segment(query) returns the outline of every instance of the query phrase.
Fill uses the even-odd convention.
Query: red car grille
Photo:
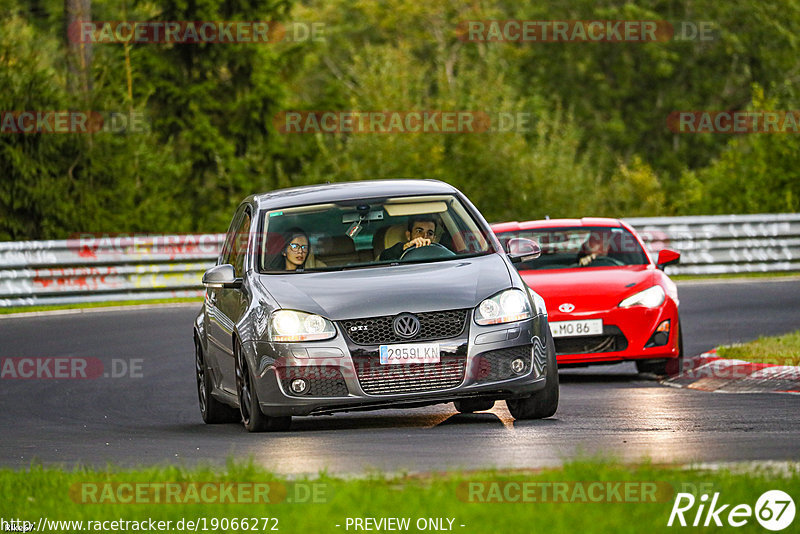
[[[622,333],[617,327],[606,326],[603,335],[596,336],[568,337],[554,338],[556,355],[569,354],[601,353],[623,351],[627,349],[628,345],[628,341]]]

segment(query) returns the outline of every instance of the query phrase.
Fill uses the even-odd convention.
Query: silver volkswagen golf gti
[[[287,430],[292,417],[356,410],[420,406],[452,402],[460,413],[488,410],[501,398],[516,419],[549,418],[557,410],[559,389],[555,353],[543,299],[524,283],[511,262],[527,261],[540,254],[537,243],[524,239],[511,240],[504,251],[481,214],[460,191],[442,182],[430,180],[382,180],[291,188],[248,197],[237,208],[216,265],[204,274],[205,301],[194,325],[196,374],[201,413],[205,423],[242,422],[249,431]]]

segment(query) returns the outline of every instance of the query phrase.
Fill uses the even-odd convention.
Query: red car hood
[[[574,305],[573,315],[613,308],[623,299],[649,287],[655,282],[654,269],[648,264],[622,267],[566,269],[539,271],[521,271],[520,273],[527,284],[544,298],[550,315],[555,316],[570,313],[569,306],[559,311],[561,304]]]

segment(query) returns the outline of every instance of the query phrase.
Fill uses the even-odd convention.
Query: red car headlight
[[[665,301],[665,293],[662,287],[658,285],[656,285],[635,294],[621,301],[618,306],[622,308],[627,308],[635,306],[643,306],[649,308],[654,308],[660,306]]]

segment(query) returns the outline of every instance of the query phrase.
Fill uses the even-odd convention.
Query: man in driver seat
[[[609,254],[611,247],[611,242],[612,236],[610,232],[606,231],[593,231],[582,245],[579,251],[577,260],[579,266],[584,267],[589,266],[593,261],[599,257],[604,257]]]
[[[415,247],[421,247],[431,245],[435,236],[437,227],[437,223],[435,218],[428,216],[418,216],[409,218],[406,234],[407,242],[399,242],[383,251],[378,258],[382,261],[399,260],[403,253],[410,248]]]

